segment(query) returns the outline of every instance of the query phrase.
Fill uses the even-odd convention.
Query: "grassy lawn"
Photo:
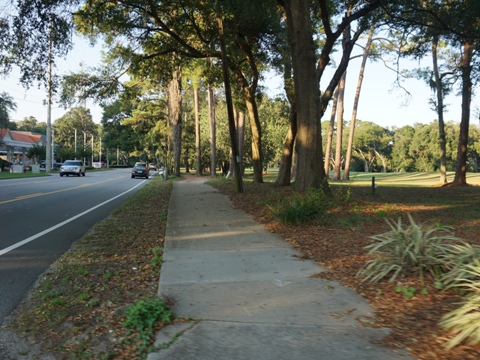
[[[416,172],[384,173],[376,173],[350,172],[350,181],[340,181],[336,182],[330,181],[330,185],[355,186],[371,186],[373,176],[378,187],[387,186],[417,187],[428,186],[435,186],[439,185],[439,178],[440,176],[438,172]],[[269,182],[274,182],[278,174],[278,169],[270,167],[264,175],[264,181]],[[467,173],[467,183],[471,185],[480,185],[480,173]],[[454,180],[454,172],[447,172],[447,178],[450,183]],[[246,179],[253,179],[253,174],[251,170],[247,169],[246,172]],[[329,173],[331,179],[333,172]]]
[[[439,185],[439,172],[412,172],[410,173],[351,173],[350,178],[351,180],[346,184],[354,186],[360,185],[365,186],[371,185],[372,181],[372,177],[375,177],[375,182],[379,187],[386,186],[418,187],[427,186],[434,186]],[[480,185],[480,173],[467,173],[467,182],[471,185]],[[454,180],[454,172],[447,172],[447,178],[450,183]],[[338,184],[343,184],[343,182],[338,182]]]

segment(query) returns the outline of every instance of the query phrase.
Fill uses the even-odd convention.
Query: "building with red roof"
[[[46,136],[43,135],[25,131],[17,131],[6,129],[0,129],[0,158],[13,163],[16,160],[22,161],[23,164],[26,164],[26,152],[34,146],[46,146]]]

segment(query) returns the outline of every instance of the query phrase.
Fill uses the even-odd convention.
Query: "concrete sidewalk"
[[[204,178],[175,182],[170,202],[164,258],[160,277],[159,294],[176,300],[173,310],[177,318],[184,318],[188,321],[165,328],[157,336],[156,345],[162,349],[148,356],[148,360],[212,360],[221,359],[250,360],[254,359],[271,360],[321,359],[330,360],[365,359],[413,359],[405,352],[394,352],[375,343],[387,334],[389,330],[364,327],[358,319],[373,317],[373,311],[367,302],[352,291],[336,282],[310,277],[325,270],[311,261],[300,261],[291,246],[280,237],[267,231],[248,214],[233,208],[228,198],[204,183]]]

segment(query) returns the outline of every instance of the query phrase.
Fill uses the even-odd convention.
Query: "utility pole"
[[[92,133],[92,139],[91,137],[92,143],[92,152],[91,161],[91,165],[93,168],[94,158],[94,137]]]
[[[52,157],[52,140],[51,117],[51,113],[52,91],[52,61],[53,63],[52,54],[52,20],[50,16],[49,33],[49,39],[48,62],[48,68],[47,91],[47,114],[46,149],[46,166],[45,173],[51,173]]]
[[[75,159],[76,161],[77,153],[77,129],[73,129],[75,130],[75,145],[74,149],[76,150],[74,150],[75,154]]]
[[[51,151],[51,157],[52,163],[55,162],[55,139],[55,130],[54,126],[51,126],[51,134],[52,138]]]

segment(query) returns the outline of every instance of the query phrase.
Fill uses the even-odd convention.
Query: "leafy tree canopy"
[[[17,66],[21,70],[20,82],[27,87],[36,82],[47,84],[48,78],[48,66],[51,59],[50,54],[57,56],[64,56],[72,47],[72,25],[71,9],[73,5],[70,1],[58,0],[28,0],[24,1],[11,2],[3,8],[0,14],[0,33],[2,40],[0,47],[0,72],[7,75],[13,66]]]
[[[12,111],[16,110],[17,105],[16,104],[13,99],[8,93],[4,92],[0,93],[0,128],[9,128],[10,122],[10,117],[9,112]]]

